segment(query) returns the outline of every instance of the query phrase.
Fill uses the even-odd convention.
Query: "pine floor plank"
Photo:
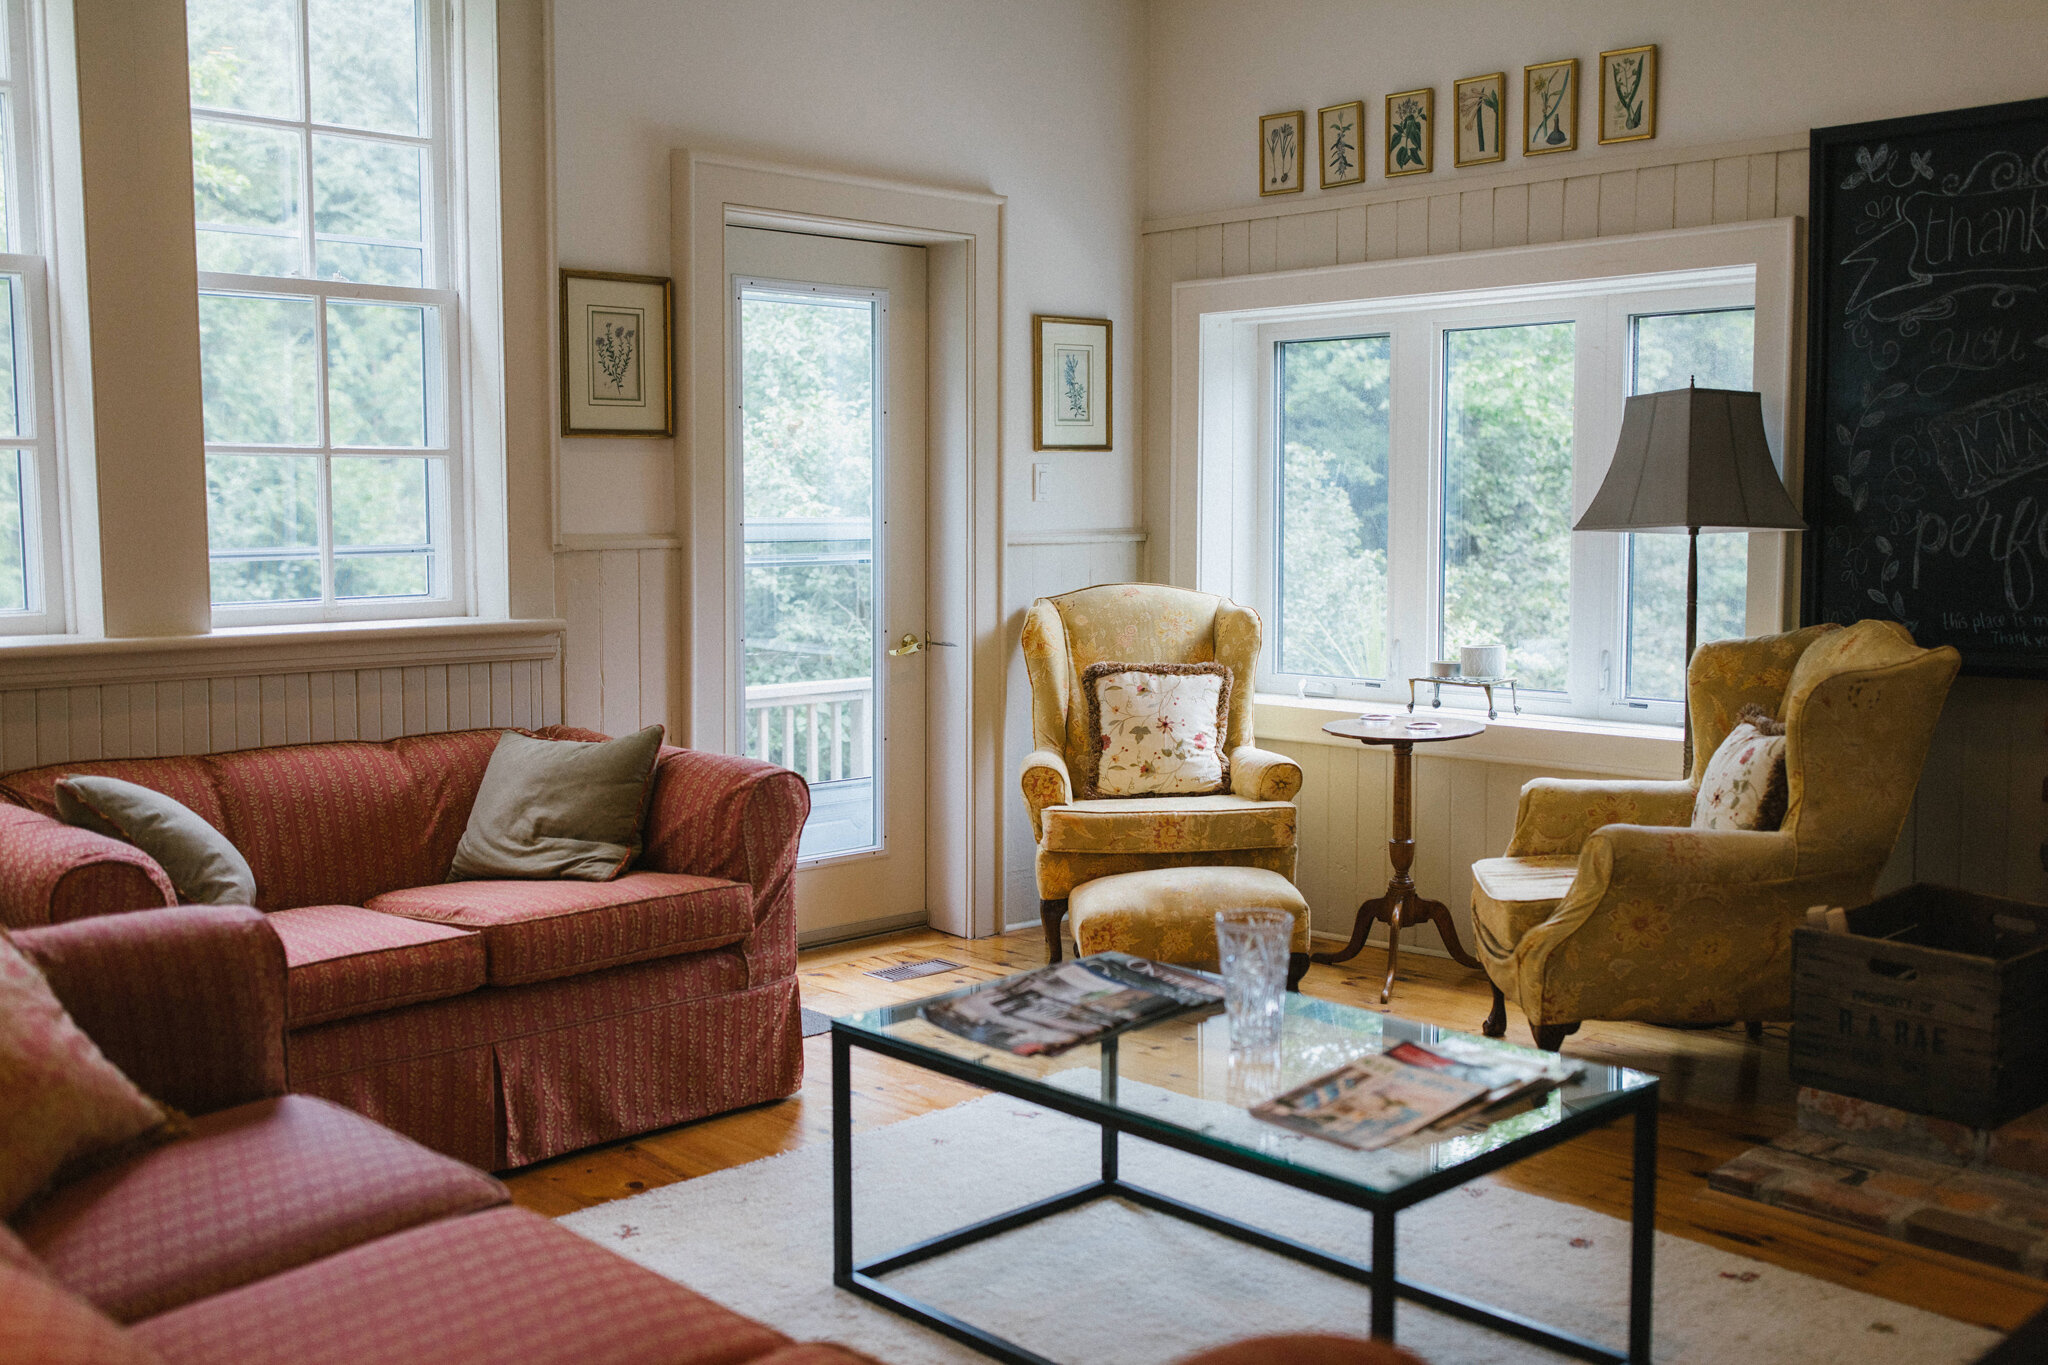
[[[2048,1283],[1711,1190],[1705,1174],[1724,1162],[1794,1126],[1794,1090],[1787,1071],[1787,1031],[1777,1026],[1753,1043],[1737,1028],[1690,1031],[1629,1024],[1588,1024],[1565,1045],[1568,1054],[1586,1061],[1635,1067],[1662,1078],[1658,1224],[1669,1233],[1902,1303],[2007,1331],[2048,1303]],[[830,1044],[824,1034],[805,1040],[805,1076],[801,1092],[790,1098],[541,1163],[505,1177],[517,1203],[553,1217],[830,1139]],[[1037,930],[973,941],[919,930],[803,951],[798,980],[805,1005],[830,1014],[917,999],[1043,963],[1043,940]],[[1626,1219],[1630,1209],[1630,1134],[1622,1124],[1533,1157],[1490,1177],[1505,1185]],[[853,1124],[859,1132],[963,1102],[984,1092],[915,1068],[857,1052],[853,1082]],[[1489,1005],[1485,979],[1444,959],[1404,956],[1390,1012],[1475,1033]],[[1375,1009],[1385,958],[1370,947],[1350,964],[1314,967],[1303,986],[1312,995]],[[958,970],[897,983],[865,975],[870,970],[931,957],[961,963]],[[1509,1038],[1527,1042],[1526,1025],[1511,1007]]]

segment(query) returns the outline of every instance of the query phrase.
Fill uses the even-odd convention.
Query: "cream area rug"
[[[1107,1365],[1154,1365],[1218,1343],[1260,1333],[1309,1330],[1368,1333],[1369,1291],[1354,1284],[1122,1201],[1101,1200],[894,1274],[888,1283],[1057,1361]],[[566,1216],[562,1225],[796,1338],[836,1340],[896,1365],[967,1365],[987,1358],[832,1285],[830,1145],[816,1145]],[[1995,1333],[1661,1233],[1656,1245],[1655,1361],[1662,1365],[1962,1365],[1992,1346]],[[994,1095],[859,1135],[855,1140],[856,1258],[863,1260],[1089,1181],[1098,1173],[1097,1129],[1022,1101]],[[1444,1194],[1399,1216],[1398,1264],[1403,1278],[1461,1293],[1618,1347],[1625,1337],[1628,1229],[1624,1221],[1482,1182]],[[1370,1260],[1370,1219],[1361,1212],[1126,1136],[1123,1179],[1364,1263]],[[1521,1365],[1564,1358],[1403,1302],[1397,1313],[1397,1338],[1436,1365]]]

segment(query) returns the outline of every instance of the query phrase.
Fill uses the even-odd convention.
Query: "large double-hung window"
[[[1603,477],[1627,395],[1680,386],[1753,387],[1754,272],[1718,270],[1395,300],[1259,327],[1268,430],[1260,473],[1263,525],[1259,594],[1270,624],[1262,688],[1406,701],[1409,679],[1468,645],[1505,644],[1525,710],[1616,719],[1676,720],[1683,667],[1685,536],[1575,534],[1570,526]],[[1744,634],[1748,573],[1747,535],[1702,535],[1701,639]]]
[[[221,623],[451,614],[462,609],[459,405],[454,403],[458,299],[452,255],[447,7],[428,0],[187,0],[212,602]]]
[[[35,69],[26,6],[18,0],[0,2],[0,634],[55,633],[65,628],[64,560],[45,254],[48,231],[43,211],[47,198],[40,168]]]

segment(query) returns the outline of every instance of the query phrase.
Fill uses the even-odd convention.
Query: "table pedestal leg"
[[[1414,855],[1412,818],[1413,742],[1397,742],[1391,745],[1394,767],[1392,827],[1388,847],[1392,872],[1385,893],[1360,905],[1350,938],[1342,950],[1313,956],[1315,962],[1336,963],[1348,960],[1362,950],[1375,921],[1389,925],[1387,972],[1380,1001],[1389,1001],[1397,965],[1401,928],[1427,921],[1436,927],[1453,959],[1465,966],[1477,968],[1480,964],[1465,950],[1458,937],[1447,907],[1442,902],[1421,898],[1410,873]]]

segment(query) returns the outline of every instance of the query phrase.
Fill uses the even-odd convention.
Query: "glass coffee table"
[[[966,993],[958,991],[833,1020],[834,1284],[1014,1365],[1051,1365],[1046,1358],[884,1283],[891,1273],[1104,1197],[1124,1200],[1370,1287],[1372,1336],[1393,1340],[1396,1296],[1579,1359],[1647,1364],[1650,1356],[1658,1081],[1648,1073],[1587,1063],[1579,1077],[1530,1106],[1486,1124],[1423,1134],[1375,1152],[1358,1152],[1251,1118],[1249,1106],[1361,1056],[1409,1039],[1425,1045],[1450,1037],[1505,1054],[1548,1056],[1511,1045],[1290,992],[1282,1041],[1276,1048],[1233,1051],[1220,1008],[1179,1015],[1050,1057],[1020,1057],[943,1031],[919,1017],[922,1005]],[[1633,1169],[1628,1334],[1625,1350],[1594,1342],[1440,1288],[1400,1279],[1395,1269],[1395,1220],[1401,1211],[1524,1158],[1624,1118],[1633,1119]],[[1095,1124],[1100,1128],[1100,1177],[1060,1194],[858,1263],[854,1254],[850,1063],[856,1047]],[[1372,1261],[1363,1265],[1133,1184],[1119,1177],[1119,1144],[1124,1134],[1173,1148],[1362,1210],[1371,1217]]]

